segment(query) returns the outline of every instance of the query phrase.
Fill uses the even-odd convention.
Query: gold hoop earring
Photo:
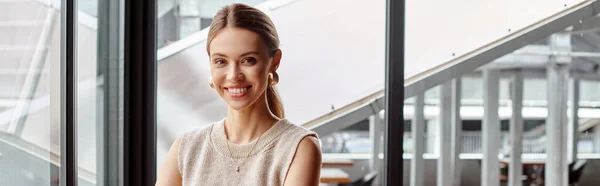
[[[276,85],[279,81],[279,77],[277,73],[278,72],[272,72],[274,73],[269,73],[269,84],[272,85]]]
[[[213,79],[211,78],[213,77],[210,77],[209,84],[210,87],[214,89],[215,88]]]

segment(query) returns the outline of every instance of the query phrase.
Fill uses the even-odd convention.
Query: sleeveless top
[[[300,141],[307,136],[312,136],[317,137],[317,134],[302,127],[291,123],[285,119],[276,122],[271,128],[264,132],[262,136],[247,159],[243,160],[255,143],[257,139],[247,144],[241,145],[230,143],[231,156],[228,150],[223,118],[221,121],[215,122],[204,128],[185,133],[180,140],[178,163],[179,170],[182,177],[182,185],[186,186],[189,185],[232,185],[266,185],[270,186],[275,185],[283,185],[286,176]],[[239,165],[239,172],[236,172],[237,165]],[[238,164],[236,164],[232,158],[236,159]]]

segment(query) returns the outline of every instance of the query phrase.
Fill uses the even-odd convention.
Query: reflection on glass
[[[60,14],[58,10],[45,3],[29,0],[0,1],[0,45],[0,107],[0,185],[58,185],[59,180],[60,150],[59,116],[60,108],[59,76],[60,72]]]
[[[158,3],[157,15],[158,19],[157,40],[157,48],[161,48],[168,45],[185,38],[201,30],[206,28],[211,24],[213,16],[216,14],[217,10],[236,1],[232,0],[182,0],[178,1],[172,0],[159,0]],[[242,2],[249,5],[258,5],[266,0],[247,0]],[[82,1],[98,1],[96,0],[79,0]]]

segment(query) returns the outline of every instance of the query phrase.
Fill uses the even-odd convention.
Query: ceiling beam
[[[590,18],[579,21],[579,23],[574,25],[573,28],[572,33],[583,33],[594,32],[600,29],[600,17],[596,16],[590,17]]]

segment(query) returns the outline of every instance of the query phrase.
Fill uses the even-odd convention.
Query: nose
[[[240,69],[239,70],[239,65],[231,65],[228,71],[227,78],[230,82],[231,81],[235,82],[243,79],[244,77],[244,76]]]

